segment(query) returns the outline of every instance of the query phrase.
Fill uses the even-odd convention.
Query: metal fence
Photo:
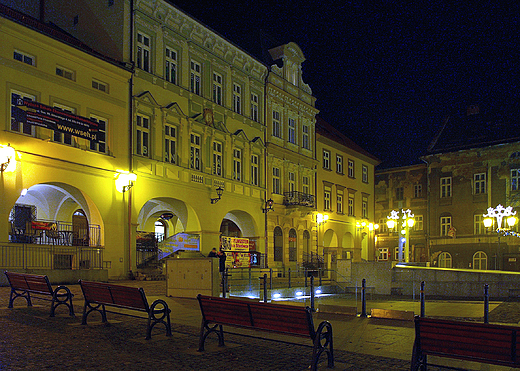
[[[95,269],[103,269],[103,258],[104,248],[98,248],[79,246],[36,245],[28,244],[19,244],[12,243],[4,245],[0,245],[0,268],[15,269]]]

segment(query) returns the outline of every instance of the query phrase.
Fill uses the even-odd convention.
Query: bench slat
[[[149,307],[146,299],[139,288],[117,285],[86,281],[81,280],[81,285],[85,299],[89,302],[138,310],[148,311]]]

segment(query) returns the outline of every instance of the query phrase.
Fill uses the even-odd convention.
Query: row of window
[[[297,120],[291,116],[287,120],[287,132],[285,133],[282,123],[281,114],[279,110],[273,108],[272,115],[272,135],[278,138],[283,139],[286,134],[287,142],[294,145],[298,145],[297,126]],[[311,150],[310,125],[306,124],[301,125],[302,132],[301,147],[308,150]]]
[[[478,251],[473,255],[472,262],[472,269],[487,270],[488,268],[488,258],[486,253],[482,251]],[[447,252],[442,252],[438,258],[438,268],[452,268],[453,262],[452,256]],[[378,248],[378,261],[384,261],[389,260],[389,248]],[[395,261],[399,260],[399,247],[394,247],[394,259]]]
[[[331,165],[331,151],[323,149],[323,168],[327,170],[332,170]],[[344,160],[342,155],[336,153],[336,173],[344,175]],[[351,178],[355,178],[355,163],[353,159],[348,159],[347,168],[347,175]],[[362,180],[364,183],[368,183],[368,166],[362,164]]]
[[[272,167],[272,193],[277,194],[282,194],[282,182],[281,169],[278,167]],[[296,173],[290,170],[287,174],[287,192],[293,192],[297,191],[298,187]],[[302,176],[301,181],[301,189],[302,193],[307,194],[311,194],[310,176]]]
[[[323,209],[326,211],[333,212],[332,197],[332,186],[324,185],[323,204]],[[335,205],[336,209],[336,213],[340,214],[344,214],[344,191],[345,191],[344,187],[336,186],[336,200]],[[355,190],[348,189],[347,216],[355,216]],[[368,196],[364,195],[362,196],[361,213],[361,218],[368,218]]]
[[[274,255],[273,257],[275,262],[282,262],[284,259],[284,253],[283,232],[281,228],[277,226],[274,229],[273,237]],[[289,261],[297,261],[297,248],[298,244],[297,237],[297,233],[295,229],[290,229],[289,232],[288,245]],[[303,233],[303,251],[309,251],[310,247],[310,234],[306,229]]]
[[[388,228],[387,223],[388,219],[380,219],[379,222],[379,229],[380,233],[394,232],[398,232],[400,227],[396,222],[395,226],[391,229]],[[423,231],[424,225],[423,215],[414,215],[414,223],[413,228],[412,226],[413,231]]]

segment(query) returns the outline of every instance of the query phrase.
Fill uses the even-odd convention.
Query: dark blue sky
[[[313,90],[321,116],[367,150],[381,159],[384,167],[418,163],[418,157],[423,154],[445,115],[464,111],[469,104],[478,104],[482,112],[496,112],[516,119],[518,115],[518,99],[520,60],[520,6],[517,1],[483,2],[488,4],[468,4],[464,2],[431,2],[428,7],[395,4],[391,1],[383,1],[378,5],[365,5],[363,1],[352,2],[320,1],[304,5],[299,2],[281,1],[277,4],[256,1],[196,2],[186,0],[171,2],[246,50],[254,48],[250,30],[260,29],[282,43],[294,41],[301,47],[307,59],[303,66],[304,80]]]

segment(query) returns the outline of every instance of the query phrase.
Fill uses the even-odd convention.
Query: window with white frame
[[[309,125],[302,125],[302,148],[309,150],[311,149],[310,144],[310,142]]]
[[[217,104],[222,105],[222,93],[223,89],[222,82],[222,77],[219,73],[213,72],[213,101]]]
[[[233,109],[235,113],[241,114],[242,112],[242,92],[241,85],[236,83],[233,83]]]
[[[24,63],[33,66],[35,66],[35,57],[29,54],[18,50],[14,50],[13,55],[13,59]]]
[[[324,186],[324,210],[331,210],[331,188],[327,186]]]
[[[164,147],[165,152],[165,156],[164,161],[169,163],[176,164],[177,162],[177,129],[175,125],[165,124],[165,149]]]
[[[106,141],[107,125],[108,119],[95,115],[90,115],[90,119],[98,124],[98,129],[96,137],[97,141],[90,141],[90,149],[102,153],[106,153],[107,148],[106,147]]]
[[[402,187],[397,187],[395,190],[395,195],[396,200],[403,200],[404,198],[404,188]]]
[[[151,72],[151,41],[150,37],[138,31],[137,38],[137,50],[136,63],[138,68],[143,70],[147,72]]]
[[[364,183],[368,183],[368,167],[366,165],[362,165],[362,182]]]
[[[259,98],[258,94],[252,93],[251,94],[251,119],[254,121],[258,122],[259,120]]]
[[[420,184],[415,184],[414,187],[414,198],[421,198],[422,196],[422,185]]]
[[[302,192],[305,194],[310,194],[310,190],[309,177],[307,176],[303,176],[302,179]]]
[[[201,139],[200,135],[191,133],[190,138],[190,168],[197,170],[201,170],[202,166],[201,161]]]
[[[273,110],[273,119],[272,117],[273,123],[273,129],[272,127],[273,133],[272,131],[273,136],[280,138],[282,137],[281,123],[280,118],[280,112],[278,111]]]
[[[55,130],[53,134],[53,139],[55,142],[64,143],[62,144],[72,145],[73,140],[72,139],[72,135],[69,133],[64,133],[60,131],[56,130]],[[75,114],[75,109],[71,107],[56,103],[52,106],[64,112]]]
[[[423,222],[423,216],[421,215],[415,215],[414,218],[414,223],[413,230],[416,231],[422,231],[424,227]]]
[[[452,178],[450,177],[443,177],[441,178],[440,179],[440,188],[441,186],[440,192],[440,196],[441,198],[452,197],[452,187],[451,189],[452,182]]]
[[[167,47],[165,49],[165,79],[169,82],[176,84],[177,82],[177,65],[178,61],[177,57],[177,53],[174,49]]]
[[[444,216],[440,218],[440,228],[441,226],[440,235],[443,236],[448,236],[449,229],[451,228],[451,216]]]
[[[477,194],[481,194],[486,193],[486,173],[476,173],[478,174],[474,174],[474,193]]]
[[[348,177],[353,178],[354,178],[355,174],[354,161],[350,159],[348,161]]]
[[[439,262],[439,268],[452,268],[452,255],[447,252],[442,252],[439,256],[438,260]]]
[[[222,147],[223,149],[222,143],[218,141],[214,141],[213,144],[213,159],[212,157],[213,163],[213,174],[218,176],[222,176]]]
[[[362,199],[362,218],[368,218],[368,198],[364,196]]]
[[[296,189],[296,177],[294,172],[289,172],[288,175],[288,187],[289,187],[288,191],[290,192],[294,192]]]
[[[343,174],[343,156],[339,155],[336,155],[336,172],[339,174]]]
[[[483,270],[487,270],[487,261],[488,261],[486,252],[481,251],[477,251],[473,256],[473,269]]]
[[[296,144],[296,122],[293,118],[289,118],[288,121],[288,142],[293,143],[291,144]]]
[[[511,190],[514,191],[520,190],[520,169],[511,169]]]
[[[475,214],[474,217],[474,234],[476,235],[485,234],[485,228],[483,224],[483,214],[479,213],[481,214]]]
[[[348,199],[348,215],[350,216],[354,216],[354,196],[353,194],[349,194]]]
[[[57,76],[60,76],[70,80],[75,80],[75,75],[74,71],[71,70],[57,65],[55,71]]]
[[[150,117],[140,114],[136,114],[136,154],[141,155],[147,157],[149,156],[149,145],[150,123]]]
[[[242,179],[242,151],[239,149],[234,149],[233,152],[233,179],[237,181],[241,181]]]
[[[255,186],[259,186],[259,156],[255,154],[254,154],[252,155],[251,156],[251,184]]]
[[[36,97],[33,95],[25,93],[20,91],[12,90],[11,93],[11,114],[10,123],[11,121],[10,130],[12,131],[28,135],[35,135],[35,131],[32,125],[26,122],[28,120],[24,120],[25,114],[22,108],[17,107],[17,105],[21,105],[24,99],[30,101],[35,101]]]
[[[342,214],[343,212],[343,190],[337,190],[336,193],[336,210],[338,214]]]
[[[378,261],[387,261],[389,256],[388,249],[389,248],[378,248]]]
[[[281,193],[280,188],[280,168],[274,167],[273,168],[273,179],[272,177],[273,183],[273,188],[272,193],[279,194]]]
[[[330,170],[330,151],[327,150],[323,150],[323,168],[329,170]]]
[[[201,64],[195,61],[191,60],[190,65],[190,91],[195,94],[200,95],[201,95],[201,89],[202,77]]]
[[[382,219],[384,218],[380,219],[379,220],[379,232],[382,233],[386,233],[388,232],[388,228],[387,223],[388,219]]]

